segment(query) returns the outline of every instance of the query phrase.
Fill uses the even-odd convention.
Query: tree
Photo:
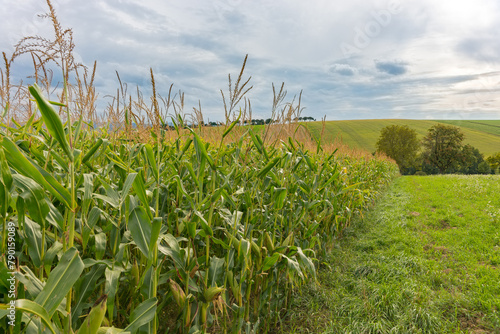
[[[410,128],[406,125],[402,126],[398,125],[391,125],[381,129],[381,134],[376,144],[377,151],[385,153],[386,155],[395,160],[399,167],[401,173],[404,174],[404,171],[413,166],[417,158],[417,154],[421,145],[418,140],[416,131]]]
[[[482,170],[484,172],[480,172],[479,167],[484,161],[483,155],[479,151],[478,149],[468,144],[462,147],[462,150],[460,155],[457,159],[459,167],[455,170],[464,174],[484,174],[485,167],[483,165]]]
[[[486,160],[489,164],[492,170],[496,172],[497,171],[500,169],[500,152],[497,153],[487,158]]]
[[[423,156],[424,162],[437,168],[441,174],[452,171],[450,169],[460,160],[462,151],[462,142],[464,138],[464,135],[458,127],[439,124],[430,128],[427,135],[424,137],[423,142],[424,149]]]

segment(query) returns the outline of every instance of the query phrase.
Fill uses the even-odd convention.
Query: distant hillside
[[[336,138],[340,138],[344,144],[353,147],[362,148],[371,152],[375,152],[375,145],[380,135],[380,130],[387,125],[406,125],[416,130],[420,138],[424,136],[430,127],[439,123],[444,123],[460,127],[465,135],[464,143],[469,144],[479,149],[486,157],[500,151],[500,120],[457,121],[439,120],[412,120],[390,119],[377,119],[373,120],[326,121],[323,139],[324,142],[333,142]],[[322,130],[322,122],[309,122],[305,124],[313,136],[319,137]]]

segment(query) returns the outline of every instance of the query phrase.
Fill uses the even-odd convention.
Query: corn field
[[[386,161],[341,158],[320,151],[312,153],[291,138],[276,148],[263,146],[261,137],[249,127],[240,140],[227,144],[209,145],[193,129],[171,142],[163,140],[163,130],[149,143],[134,143],[108,140],[96,130],[90,132],[82,121],[63,124],[52,103],[47,100],[35,85],[29,88],[42,117],[35,121],[34,116],[23,126],[5,129],[1,135],[1,178],[0,187],[2,239],[2,254],[7,254],[8,227],[15,224],[17,293],[15,327],[3,325],[5,331],[33,333],[193,333],[216,332],[241,333],[267,332],[289,305],[293,290],[314,279],[319,258],[356,213],[364,210],[384,184],[395,174],[395,165]],[[0,315],[6,318],[9,301],[5,294]],[[6,280],[8,266],[3,257],[0,272]],[[235,125],[234,121],[221,136],[226,137]]]
[[[4,52],[5,71],[1,71],[0,168],[0,332],[5,333],[187,333],[266,333],[275,328],[291,303],[294,290],[314,281],[322,257],[353,219],[363,213],[380,191],[397,173],[397,165],[384,159],[354,157],[299,139],[300,126],[290,124],[293,114],[300,114],[300,105],[286,104],[280,122],[290,127],[286,136],[280,131],[275,136],[266,129],[243,125],[251,104],[243,96],[251,89],[241,77],[246,63],[233,86],[229,75],[229,95],[222,94],[226,123],[214,129],[203,127],[201,108],[195,109],[196,126],[188,127],[182,114],[183,94],[179,95],[179,102],[157,96],[152,70],[153,98],[149,108],[138,92],[138,100],[133,102],[122,85],[107,113],[107,123],[96,125],[94,77],[96,65],[90,78],[85,74],[81,81],[72,55],[73,45],[71,30],[60,27],[51,3],[47,1],[57,40],[51,42],[38,36],[23,38],[10,60]],[[28,87],[11,83],[9,75],[14,59],[26,52],[33,57],[36,82]],[[44,66],[51,60],[60,68],[64,82],[58,102],[50,101],[48,95],[52,86]],[[286,94],[282,84],[280,91],[274,91],[273,118],[279,118],[277,111]],[[168,123],[158,103],[160,99],[175,112]],[[236,118],[235,111],[240,100],[245,106]],[[76,75],[77,83],[70,83],[70,73]],[[22,113],[27,116],[22,122],[15,118]],[[148,117],[139,116],[142,109]]]

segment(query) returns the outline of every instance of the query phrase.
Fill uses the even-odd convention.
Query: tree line
[[[402,175],[419,174],[449,174],[453,173],[466,174],[484,174],[497,173],[500,166],[500,152],[486,159],[478,149],[468,144],[462,144],[465,136],[458,127],[439,124],[430,128],[424,138],[420,141],[417,137],[417,132],[406,125],[393,125],[387,126],[381,130],[380,136],[376,144],[377,151],[385,154],[396,161]]]

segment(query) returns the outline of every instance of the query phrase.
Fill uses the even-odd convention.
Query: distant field
[[[420,139],[426,134],[429,128],[439,123],[445,123],[454,125],[460,127],[465,135],[464,142],[478,148],[486,157],[500,151],[500,120],[486,121],[464,121],[418,120],[386,119],[377,119],[374,120],[327,121],[324,132],[323,139],[324,142],[331,142],[338,138],[345,144],[349,146],[365,149],[370,152],[374,152],[376,142],[379,137],[381,129],[388,125],[406,125],[416,130]],[[306,124],[312,135],[318,138],[322,130],[322,122],[311,122]]]
[[[445,123],[470,129],[488,133],[500,136],[500,120],[437,120],[441,123]]]

